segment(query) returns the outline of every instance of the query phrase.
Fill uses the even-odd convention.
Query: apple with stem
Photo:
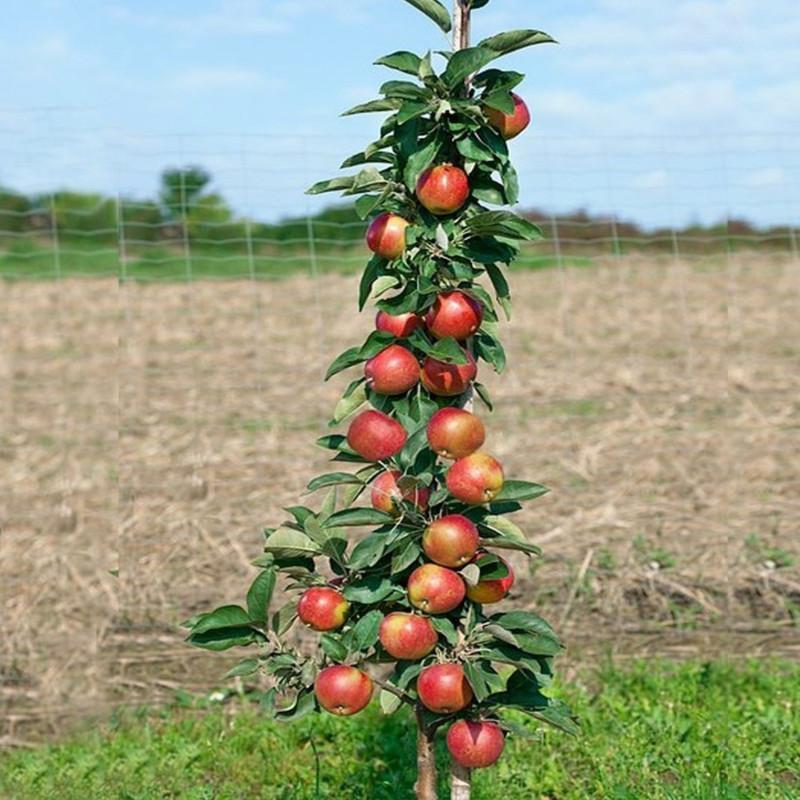
[[[498,496],[504,486],[504,475],[502,466],[495,458],[483,452],[477,452],[455,461],[448,471],[446,477],[446,486],[453,497],[469,505],[481,505],[492,501]]]
[[[379,628],[379,641],[388,654],[399,660],[414,661],[420,660],[430,654],[435,648],[438,642],[438,635],[430,619],[416,614],[400,612],[393,612],[384,617]]]
[[[441,614],[450,612],[461,604],[466,594],[466,587],[462,577],[452,570],[435,564],[424,564],[413,571],[409,577],[407,587],[409,600],[413,606],[430,614]]]
[[[298,604],[298,617],[306,625],[316,631],[331,631],[341,628],[346,619],[349,608],[349,604],[342,593],[331,587],[315,587],[308,588],[302,595]]]
[[[352,666],[334,665],[321,670],[316,679],[314,685],[315,694],[320,704],[324,709],[337,716],[349,716],[357,713],[365,708],[369,703],[373,693],[373,683],[370,677],[365,673]]]
[[[386,414],[376,410],[367,410],[358,415],[350,424],[347,435],[347,441],[350,447],[359,455],[367,461],[378,462],[390,459],[402,450],[407,440],[407,433],[400,423]]]
[[[378,394],[390,396],[404,394],[417,385],[420,379],[420,365],[415,356],[406,348],[398,344],[392,344],[366,362],[364,370],[367,386]]]
[[[502,730],[496,723],[489,721],[462,720],[454,723],[448,731],[446,739],[447,747],[453,759],[463,767],[469,769],[487,768],[495,764],[502,754],[505,744],[505,738]]]
[[[510,114],[491,107],[485,107],[485,114],[492,125],[501,135],[506,140],[513,139],[527,128],[531,120],[530,111],[522,98],[515,93],[511,93],[514,103],[514,111]]]
[[[482,580],[475,585],[467,587],[467,597],[474,602],[485,605],[499,602],[507,596],[515,581],[515,575],[511,567],[506,560],[498,556],[499,561],[507,568],[508,574],[502,578]],[[474,559],[476,560],[486,553],[478,552]]]
[[[434,396],[451,397],[463,394],[468,388],[477,375],[477,365],[472,355],[466,351],[463,351],[467,360],[467,364],[451,364],[437,360],[429,356],[424,361],[421,374],[421,381],[424,387]]]
[[[388,212],[384,212],[376,217],[369,226],[366,236],[366,241],[369,248],[377,255],[388,260],[395,260],[403,254],[406,245],[405,238],[406,229],[409,225],[408,221],[399,215]]]
[[[389,333],[398,338],[406,338],[423,325],[423,321],[421,317],[412,312],[397,315],[393,315],[381,310],[376,314],[375,326],[376,330]]]
[[[470,455],[479,450],[484,443],[486,434],[484,425],[480,419],[470,412],[460,408],[452,407],[445,407],[434,413],[427,426],[427,436],[430,447],[438,455],[448,459],[459,459]]]
[[[426,328],[434,338],[439,339],[450,337],[462,341],[473,335],[481,326],[483,319],[483,304],[464,292],[456,290],[438,295],[434,303],[427,312],[425,319]]]
[[[442,566],[459,569],[469,563],[474,559],[480,543],[479,533],[475,524],[465,516],[457,514],[443,516],[429,524],[423,535],[422,542],[424,554],[432,561]]]
[[[401,513],[399,506],[400,502],[407,502],[416,506],[419,511],[423,512],[427,510],[430,493],[428,488],[420,484],[418,480],[410,476],[405,476],[398,470],[389,470],[379,475],[372,483],[371,502],[373,508],[398,517]]]
[[[468,706],[473,701],[473,691],[465,676],[463,668],[460,664],[450,663],[432,665],[424,669],[417,679],[417,691],[419,699],[428,710],[440,714],[451,714],[460,711]]]
[[[428,211],[437,216],[449,215],[457,211],[465,204],[470,194],[470,188],[468,176],[461,168],[450,164],[441,164],[426,169],[420,176],[416,185],[416,194],[419,201]]]

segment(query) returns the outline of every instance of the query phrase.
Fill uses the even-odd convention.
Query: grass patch
[[[797,797],[800,793],[800,667],[765,661],[743,665],[649,662],[622,671],[606,668],[587,685],[558,690],[580,712],[584,733],[577,739],[537,727],[518,717],[536,738],[512,738],[498,767],[474,774],[474,800],[586,800],[591,797],[618,800],[770,800]],[[413,796],[413,724],[405,713],[383,718],[374,707],[351,721],[316,715],[286,727],[264,721],[251,707],[240,707],[234,715],[215,709],[201,714],[173,709],[121,714],[102,730],[50,747],[7,755],[0,762],[0,796],[20,800],[54,796],[63,800],[162,800],[167,797],[188,800],[317,800],[395,800]],[[439,762],[443,769],[447,758],[440,741]],[[446,796],[444,775],[440,796]]]

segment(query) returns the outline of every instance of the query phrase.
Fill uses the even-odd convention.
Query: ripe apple
[[[497,109],[489,107],[485,107],[485,115],[505,140],[513,139],[528,127],[531,117],[528,107],[518,94],[512,93],[515,107],[513,114],[507,114]]]
[[[419,201],[428,211],[435,215],[449,215],[462,207],[470,195],[470,189],[468,177],[462,169],[451,164],[441,164],[427,169],[420,176],[416,185],[416,194]]]
[[[483,424],[477,416],[463,409],[452,407],[445,407],[433,414],[427,426],[427,438],[432,450],[442,457],[450,459],[457,459],[465,457],[477,451],[483,444],[485,440],[485,429]]]
[[[447,567],[460,568],[464,566],[474,558],[479,546],[480,539],[478,530],[474,523],[463,515],[454,514],[437,519],[426,528],[422,538],[423,549],[427,557],[437,564]]]
[[[438,635],[429,618],[408,613],[394,612],[384,617],[379,630],[379,638],[383,648],[395,659],[412,661],[419,660],[430,654],[436,647],[438,640]]]
[[[298,616],[303,623],[317,631],[331,631],[339,628],[344,624],[349,608],[349,603],[340,592],[333,588],[327,587],[311,587],[304,592],[298,604]]]
[[[369,226],[366,236],[367,245],[373,252],[385,259],[392,260],[399,258],[405,250],[405,232],[410,222],[399,216],[388,212],[384,212],[375,218]]]
[[[466,589],[463,579],[454,571],[435,564],[424,564],[413,571],[409,577],[407,585],[409,600],[413,606],[431,614],[439,614],[446,613],[454,609],[464,600]]]
[[[420,365],[415,356],[407,349],[398,344],[392,344],[366,362],[364,370],[368,387],[379,394],[388,395],[397,395],[405,393],[418,384],[420,377]]]
[[[425,321],[428,331],[437,339],[452,337],[459,341],[466,339],[478,330],[483,320],[483,307],[481,303],[463,292],[459,291],[453,291],[438,295],[433,305],[427,312]]]
[[[421,486],[416,479],[410,476],[404,476],[402,472],[392,469],[381,474],[372,484],[371,501],[373,508],[391,514],[399,516],[398,504],[402,501],[412,503],[421,511],[427,510],[430,491],[427,487]]]
[[[385,461],[400,452],[406,443],[407,433],[400,423],[382,412],[375,410],[368,410],[363,412],[355,418],[348,429],[347,440],[350,447],[363,458],[369,461]]]
[[[379,311],[376,316],[375,324],[376,330],[390,333],[397,338],[405,338],[409,336],[423,324],[422,318],[412,312],[396,315],[392,315],[384,311]]]
[[[463,394],[477,375],[477,365],[472,355],[465,351],[469,363],[460,365],[445,363],[429,357],[425,359],[422,370],[421,379],[423,385],[432,395],[449,397]]]
[[[447,663],[430,666],[424,669],[417,679],[417,693],[422,704],[432,712],[442,714],[448,714],[455,713],[463,709],[471,703],[473,698],[473,691],[465,676],[462,666],[458,664]]]
[[[496,763],[503,751],[505,743],[503,732],[496,723],[485,721],[459,720],[450,727],[446,738],[448,750],[455,761],[466,768],[472,769],[489,767]]]
[[[314,686],[316,696],[321,706],[331,713],[340,716],[349,716],[359,712],[368,705],[373,693],[373,682],[368,675],[354,667],[341,665],[335,665],[323,669],[317,676]]]
[[[507,596],[514,583],[515,577],[513,570],[505,559],[498,557],[499,559],[508,570],[508,575],[502,578],[480,581],[476,586],[467,586],[467,597],[473,602],[485,605],[499,602]],[[478,553],[474,558],[478,558],[484,553]]]
[[[482,452],[477,452],[457,460],[449,469],[446,478],[446,484],[449,491],[455,498],[469,505],[479,505],[492,501],[502,490],[504,482],[504,474],[501,464],[491,456]]]

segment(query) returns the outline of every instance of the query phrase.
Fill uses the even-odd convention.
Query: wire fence
[[[275,523],[303,494],[308,478],[326,470],[325,454],[315,448],[343,384],[321,382],[325,367],[337,353],[363,338],[371,322],[355,313],[356,274],[365,262],[364,223],[301,193],[356,147],[349,139],[250,137],[117,137],[112,147],[73,151],[66,162],[75,183],[59,178],[60,162],[34,138],[22,160],[33,177],[0,176],[28,205],[0,210],[0,326],[0,743],[31,739],[66,715],[170,698],[178,688],[203,689],[219,681],[229,663],[184,648],[178,623],[197,611],[242,600],[265,525]],[[633,653],[708,654],[710,645],[725,653],[798,652],[800,497],[797,490],[800,262],[798,247],[800,146],[786,134],[735,138],[617,139],[542,136],[520,160],[525,203],[548,237],[525,250],[511,277],[516,316],[503,331],[511,364],[505,374],[481,376],[497,402],[487,421],[492,449],[513,475],[543,481],[554,491],[517,520],[547,558],[513,563],[519,577],[514,604],[529,603],[563,623],[568,639]],[[191,215],[167,219],[158,194],[162,167],[202,164],[215,178]],[[58,150],[98,140],[63,129]]]

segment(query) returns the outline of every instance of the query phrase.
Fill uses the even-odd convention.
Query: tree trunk
[[[416,713],[417,725],[417,780],[414,788],[417,800],[437,800],[437,778],[433,734],[424,722],[421,708],[418,708]]]
[[[454,0],[454,31],[453,50],[460,50],[469,47],[470,41],[470,8],[471,0]],[[471,774],[469,769],[463,767],[451,758],[450,774],[451,780],[451,800],[471,800]],[[465,404],[465,408],[471,411],[473,406],[473,390],[471,388],[470,393]],[[469,350],[473,350],[470,343]]]

